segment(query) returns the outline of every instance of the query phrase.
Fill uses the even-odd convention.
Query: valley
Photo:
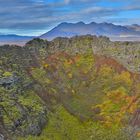
[[[36,38],[26,43],[24,47],[22,47],[15,45],[4,45],[0,47],[0,134],[4,136],[4,140],[86,140],[138,140],[140,137],[140,122],[139,118],[140,114],[140,51],[140,42],[113,42],[107,37],[101,36],[99,37],[91,35],[83,35],[68,38],[66,37],[58,37],[50,41]]]

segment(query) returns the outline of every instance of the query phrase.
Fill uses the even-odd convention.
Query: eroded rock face
[[[1,133],[0,136],[0,140],[4,140],[4,137]]]
[[[47,116],[47,110],[45,106],[41,100],[39,98],[32,87],[30,83],[31,82],[25,82],[25,80],[21,77],[15,76],[17,75],[13,75],[8,77],[4,77],[0,79],[0,109],[1,127],[7,134],[12,135],[26,136],[27,135],[39,135],[42,131],[43,127],[46,125],[47,121],[46,114]]]
[[[39,114],[38,118],[35,119],[37,120],[35,120],[30,124],[29,125],[27,128],[25,133],[29,134],[30,135],[36,135],[37,136],[41,134],[43,127],[44,129],[44,124],[46,124],[47,120],[45,115],[46,114],[43,113]]]
[[[46,113],[46,112],[42,113],[41,113],[35,116],[35,117],[28,115],[30,116],[25,116],[25,118],[22,118],[24,117],[18,119],[14,121],[12,126],[10,130],[12,133],[16,133],[23,136],[30,135],[32,135],[37,136],[41,134],[42,130],[47,122]],[[24,126],[25,124],[25,128]],[[19,130],[20,128],[20,132]]]

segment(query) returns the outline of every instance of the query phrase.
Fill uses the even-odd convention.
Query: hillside
[[[37,38],[30,41],[23,47],[6,45],[0,47],[0,137],[4,136],[5,140],[116,140],[138,140],[140,137],[140,122],[139,118],[140,92],[140,42],[112,42],[106,37],[99,37],[88,35],[86,36],[80,36],[69,38],[55,38],[54,40],[50,41]]]

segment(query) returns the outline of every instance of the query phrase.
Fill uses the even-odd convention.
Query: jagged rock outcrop
[[[0,86],[2,86],[6,88],[10,87],[17,83],[19,79],[19,77],[17,77],[14,73],[13,75],[6,77],[0,78]]]
[[[1,118],[0,125],[0,131],[2,137],[2,134],[5,138],[10,136],[8,135],[18,135],[22,136],[31,135],[39,135],[42,131],[43,128],[46,124],[47,120],[46,115],[47,115],[47,111],[45,106],[35,93],[35,92],[32,87],[30,82],[25,82],[23,77],[20,77],[15,74],[5,77],[1,77],[0,80],[0,120]],[[34,101],[33,99],[34,96]]]

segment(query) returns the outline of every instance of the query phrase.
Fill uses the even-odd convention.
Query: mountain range
[[[125,41],[123,40],[130,41],[138,41],[140,38],[140,30],[137,29],[140,29],[140,26],[138,25],[127,26],[115,25],[111,23],[97,23],[93,22],[89,24],[85,24],[84,22],[72,23],[67,23],[65,22],[58,25],[58,26],[54,28],[50,31],[42,35],[41,38],[51,40],[59,36],[60,37],[70,37],[80,35],[86,35],[88,34],[100,36],[106,36],[110,38],[111,40],[116,41]]]
[[[21,36],[13,34],[10,34],[6,35],[0,34],[0,45],[7,44],[12,44],[23,45],[28,41],[34,38],[34,36]]]
[[[85,22],[71,23],[64,22],[55,27],[51,30],[38,37],[44,39],[51,40],[57,37],[69,37],[81,35],[85,35],[89,34],[99,36],[105,36],[109,37],[112,41],[139,41],[140,39],[140,25],[135,24],[127,26],[116,25],[111,23],[105,23],[107,22],[102,23],[98,23],[92,22],[88,24],[84,23]],[[34,36],[27,36],[9,35],[2,35],[1,33],[0,38],[0,44],[17,44],[21,45],[34,38],[36,37]]]

